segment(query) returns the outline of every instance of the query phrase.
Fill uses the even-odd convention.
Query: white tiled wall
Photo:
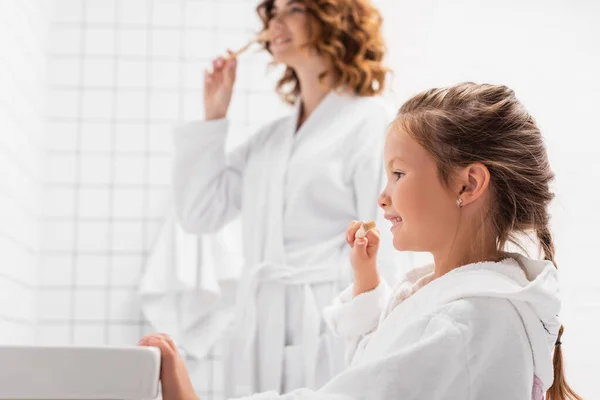
[[[40,141],[42,137],[44,119],[45,67],[45,41],[47,26],[47,12],[42,1],[3,0],[0,5],[0,247],[0,344],[22,344],[33,343],[35,338],[36,306],[36,272],[40,243],[40,172],[41,152]]]
[[[49,109],[42,231],[43,254],[40,271],[40,340],[44,343],[106,344],[135,344],[150,328],[141,315],[136,292],[146,257],[165,215],[171,164],[171,130],[178,121],[203,118],[202,91],[203,71],[217,53],[243,45],[258,29],[258,19],[254,14],[255,1],[191,0],[55,0],[56,8],[51,29],[49,48]],[[240,59],[238,77],[230,112],[233,125],[230,145],[235,145],[267,120],[274,118],[285,109],[274,93],[273,79],[267,76],[268,57],[251,52]],[[204,399],[218,398],[222,393],[222,375],[215,365],[220,361],[218,352],[207,359],[190,367],[199,393]],[[253,105],[261,101],[260,111]]]

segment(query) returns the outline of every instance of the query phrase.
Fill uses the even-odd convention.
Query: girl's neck
[[[446,274],[454,269],[467,265],[482,262],[497,262],[501,261],[507,257],[506,253],[502,251],[499,251],[494,247],[475,253],[464,252],[460,253],[448,254],[446,257],[434,254],[434,280]]]

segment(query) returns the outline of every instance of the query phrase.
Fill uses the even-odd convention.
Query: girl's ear
[[[462,199],[462,207],[474,202],[482,196],[488,188],[490,181],[490,174],[488,169],[483,163],[474,163],[465,168],[459,175],[458,185],[460,188],[457,192],[458,198]]]

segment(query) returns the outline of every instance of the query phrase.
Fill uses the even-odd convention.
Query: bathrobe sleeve
[[[184,124],[176,129],[174,133],[175,152],[173,172],[173,191],[175,207],[178,219],[183,229],[191,233],[209,233],[216,232],[228,222],[235,218],[241,209],[243,172],[251,145],[251,141],[227,155],[225,151],[226,138],[228,129],[228,121],[224,119],[210,121],[200,121]]]
[[[342,338],[345,343],[345,356],[346,364],[350,365],[355,356],[363,351],[364,347],[368,341],[368,337],[371,332],[375,331],[378,325],[380,317],[388,301],[391,290],[383,278],[376,289],[363,293],[353,298],[353,285],[351,285],[338,296],[336,298],[331,306],[324,309],[323,314],[324,320],[335,336]]]

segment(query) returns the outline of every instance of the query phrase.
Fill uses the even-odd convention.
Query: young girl
[[[379,198],[379,204],[392,224],[393,245],[399,251],[426,251],[432,253],[435,264],[412,271],[391,290],[379,277],[376,266],[379,236],[377,231],[370,231],[365,239],[353,239],[361,222],[350,223],[346,239],[352,248],[351,259],[354,270],[354,284],[342,293],[324,313],[332,330],[347,341],[349,367],[317,392],[303,388],[283,397],[271,392],[257,395],[251,399],[488,399],[542,399],[545,391],[548,400],[580,399],[565,382],[562,365],[561,340],[563,329],[557,317],[560,305],[552,237],[549,230],[548,205],[553,197],[549,185],[553,178],[541,134],[534,121],[508,87],[466,83],[454,87],[430,90],[414,97],[403,105],[387,136],[384,152],[387,186]],[[164,400],[196,399],[182,362],[169,338],[163,334],[143,338],[141,344],[160,347],[163,357],[162,381]],[[543,261],[504,251],[508,242],[517,242],[518,234],[536,233],[544,255]]]

